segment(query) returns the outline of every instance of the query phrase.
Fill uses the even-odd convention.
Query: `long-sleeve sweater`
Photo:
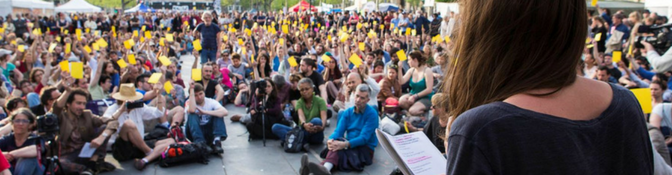
[[[381,85],[380,92],[377,96],[378,101],[384,101],[388,98],[390,97],[394,97],[399,98],[401,95],[401,85],[397,82],[399,81],[391,80],[386,77],[380,83]]]
[[[350,148],[353,148],[361,146],[367,146],[373,150],[374,150],[377,145],[378,141],[375,135],[375,130],[379,125],[378,113],[371,105],[367,105],[365,110],[361,113],[355,113],[355,107],[348,108],[344,112],[339,115],[337,127],[329,138],[332,139],[344,138],[350,142]],[[345,135],[347,132],[347,136]]]

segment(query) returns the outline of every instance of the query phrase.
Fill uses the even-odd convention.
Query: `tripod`
[[[38,162],[45,166],[44,175],[60,175],[64,174],[61,169],[61,165],[57,154],[58,148],[55,143],[54,136],[39,136],[29,139],[36,139],[36,147],[38,152],[37,157]]]
[[[265,148],[266,144],[266,135],[265,114],[265,109],[266,101],[267,101],[265,97],[266,95],[264,94],[261,98],[261,105],[259,107],[260,110],[258,111],[261,113],[262,119],[262,139],[263,145]]]

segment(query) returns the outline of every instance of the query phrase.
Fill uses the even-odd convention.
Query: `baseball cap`
[[[8,50],[4,49],[0,49],[0,57],[3,57],[7,55],[11,55],[12,52]]]

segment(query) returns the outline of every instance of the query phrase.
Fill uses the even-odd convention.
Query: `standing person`
[[[587,34],[586,2],[582,0],[559,1],[552,3],[541,3],[530,1],[515,3],[493,0],[465,1],[461,5],[462,18],[456,41],[455,55],[461,55],[448,65],[450,73],[443,79],[447,83],[443,90],[449,94],[438,106],[447,106],[449,120],[447,132],[447,161],[446,174],[546,174],[550,171],[560,174],[653,174],[653,152],[647,129],[644,115],[634,95],[628,90],[620,86],[588,79],[578,76],[575,68],[579,62]],[[503,47],[502,42],[519,47],[514,51]],[[486,38],[491,36],[503,36],[494,41]],[[544,18],[543,25],[531,21]],[[484,26],[504,26],[505,30]],[[504,15],[515,18],[498,18]]]
[[[221,41],[219,40],[220,28],[216,24],[212,23],[213,17],[212,12],[207,11],[202,14],[202,18],[204,22],[198,25],[193,32],[193,36],[199,36],[201,40],[201,44],[202,48],[201,53],[201,64],[208,62],[215,62],[218,51],[219,46]]]

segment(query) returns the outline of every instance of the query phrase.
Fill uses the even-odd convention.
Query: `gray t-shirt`
[[[232,64],[231,63],[228,67],[229,71],[235,74],[239,74],[243,76],[243,77],[247,76],[245,74],[245,67],[248,65],[245,63],[240,63],[242,64],[238,67],[236,67]]]
[[[663,104],[659,104],[653,107],[652,112],[652,114],[655,114],[662,117],[661,126],[662,127],[668,127],[672,128],[672,103],[661,103]]]

